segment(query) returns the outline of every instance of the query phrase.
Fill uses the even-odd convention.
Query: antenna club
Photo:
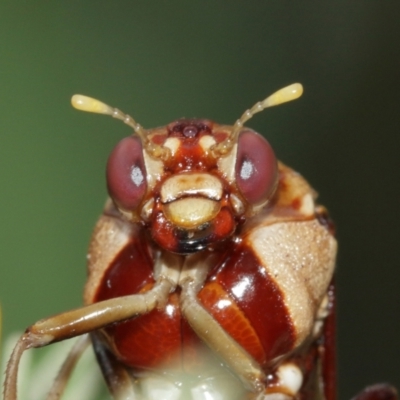
[[[297,99],[303,94],[303,86],[299,83],[294,83],[277,91],[262,101],[257,103],[252,107],[244,112],[242,116],[235,123],[232,129],[230,136],[222,142],[217,145],[214,145],[212,149],[212,153],[215,158],[226,155],[233,147],[244,124],[256,114],[262,111],[266,108],[274,106]]]
[[[72,96],[71,101],[72,106],[77,109],[83,111],[96,113],[109,115],[124,122],[128,126],[132,127],[135,132],[140,138],[145,150],[155,158],[159,158],[167,161],[171,156],[169,149],[159,145],[150,142],[147,136],[147,131],[129,115],[125,114],[117,108],[113,108],[98,100],[87,96],[77,94]]]
[[[82,95],[76,94],[72,96],[71,101],[72,106],[77,109],[83,111],[110,115],[113,113],[113,109],[106,104],[96,99]]]
[[[287,102],[292,101],[300,97],[303,93],[303,86],[299,83],[295,83],[290,85],[279,90],[268,97],[262,102],[264,108],[278,105]]]

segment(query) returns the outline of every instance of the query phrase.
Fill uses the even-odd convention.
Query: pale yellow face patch
[[[237,144],[234,144],[231,149],[229,153],[224,156],[219,158],[217,164],[218,162],[218,168],[222,173],[223,174],[225,179],[230,183],[234,182],[235,178],[235,168],[237,152]]]
[[[175,175],[165,181],[162,186],[160,193],[162,203],[167,203],[175,200],[183,196],[190,195],[207,197],[208,199],[219,200],[222,198],[223,189],[221,181],[215,176],[205,173],[189,173],[183,174]]]
[[[164,206],[164,212],[166,217],[174,224],[186,229],[193,229],[204,223],[208,222],[216,216],[220,210],[220,206],[219,202],[201,197],[189,197],[174,201]]]
[[[170,149],[172,157],[173,156],[174,156],[178,150],[180,146],[180,141],[179,139],[175,137],[170,137],[172,138],[168,138],[164,143],[164,147],[166,147]]]
[[[301,201],[300,212],[305,216],[310,216],[314,215],[315,212],[314,201],[311,194],[310,193],[306,193],[302,198]]]
[[[205,135],[200,138],[199,143],[203,150],[206,152],[214,145],[216,144],[216,142],[214,138],[212,136],[208,135]]]

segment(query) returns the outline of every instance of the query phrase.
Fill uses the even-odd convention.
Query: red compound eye
[[[262,136],[252,131],[243,131],[238,138],[238,146],[235,170],[236,183],[242,194],[249,203],[254,204],[262,202],[269,198],[275,188],[277,179],[277,161],[271,146]]]
[[[125,138],[119,142],[110,155],[107,166],[107,180],[108,192],[117,205],[126,210],[133,210],[137,208],[142,200],[147,190],[146,171],[143,156],[142,145],[139,138],[134,136]]]

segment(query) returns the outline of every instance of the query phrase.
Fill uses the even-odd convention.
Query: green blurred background
[[[71,108],[69,100],[73,93],[84,93],[98,98],[131,114],[145,127],[160,126],[180,117],[204,117],[232,124],[244,110],[277,89],[296,81],[304,83],[305,93],[301,100],[258,114],[249,125],[266,135],[280,158],[306,176],[320,194],[321,203],[327,205],[337,224],[340,249],[337,278],[339,294],[339,357],[340,399],[348,399],[364,385],[379,381],[390,381],[400,387],[400,259],[398,243],[400,236],[400,157],[400,0],[342,1],[206,1],[41,1],[2,0],[0,4],[0,125],[1,238],[0,297],[3,310],[3,330],[5,334],[22,329],[39,318],[80,305],[85,275],[85,254],[91,231],[105,199],[104,168],[109,153],[119,139],[130,133],[128,128],[110,118],[80,113]]]

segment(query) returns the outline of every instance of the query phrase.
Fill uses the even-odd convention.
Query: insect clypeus
[[[332,282],[337,247],[332,224],[325,209],[315,203],[315,192],[300,175],[276,160],[273,150],[265,138],[243,125],[255,112],[299,97],[302,92],[301,84],[293,84],[277,92],[245,112],[233,126],[220,125],[208,120],[182,119],[160,128],[145,130],[130,117],[96,100],[82,96],[73,96],[72,103],[78,109],[106,114],[122,120],[134,129],[134,135],[123,139],[113,150],[107,165],[107,182],[110,198],[95,228],[89,249],[88,276],[84,294],[85,306],[40,321],[29,327],[17,344],[7,367],[4,400],[15,400],[18,366],[23,350],[82,335],[65,362],[47,399],[59,399],[73,365],[89,342],[88,333],[107,384],[114,399],[195,400],[263,399],[267,400],[318,399],[335,400],[334,321],[334,290]],[[373,386],[359,395],[358,399],[395,399],[395,392],[387,385]]]

